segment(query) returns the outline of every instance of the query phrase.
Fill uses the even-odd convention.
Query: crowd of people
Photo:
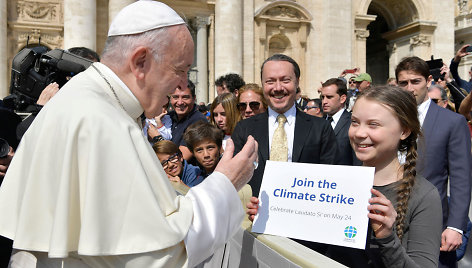
[[[285,54],[275,54],[267,58],[261,66],[261,84],[247,83],[236,72],[224,75],[215,80],[217,97],[209,103],[197,103],[194,84],[186,77],[193,60],[193,42],[182,18],[169,7],[156,1],[137,1],[123,9],[112,22],[101,58],[96,55],[92,66],[74,77],[59,90],[57,84],[48,85],[37,101],[38,109],[22,128],[19,148],[11,148],[6,157],[0,159],[0,177],[3,181],[0,188],[0,228],[3,262],[13,267],[48,267],[52,265],[75,265],[79,267],[125,266],[142,267],[193,267],[206,259],[232,236],[240,224],[244,214],[237,192],[246,184],[251,185],[253,196],[245,209],[251,221],[258,210],[258,197],[267,160],[321,164],[375,167],[374,184],[366,215],[369,225],[366,248],[361,250],[297,240],[304,245],[350,267],[455,267],[468,235],[468,216],[471,193],[472,82],[461,79],[457,71],[460,60],[469,54],[465,45],[459,49],[449,65],[443,64],[434,77],[427,62],[417,57],[406,57],[395,67],[395,77],[384,81],[374,81],[370,75],[357,68],[343,70],[339,76],[326,79],[318,89],[319,98],[311,99],[303,96],[299,84],[301,71],[296,61]],[[190,187],[185,196],[175,194],[169,180]]]

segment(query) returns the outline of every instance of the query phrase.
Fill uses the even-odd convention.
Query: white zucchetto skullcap
[[[185,24],[184,20],[171,8],[163,3],[151,0],[140,0],[125,7],[116,15],[111,24],[108,33],[108,37],[113,36],[128,35],[142,33],[151,30],[176,25]]]

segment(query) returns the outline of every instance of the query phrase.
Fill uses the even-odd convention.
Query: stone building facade
[[[357,67],[372,74],[375,83],[381,84],[394,75],[394,68],[402,57],[415,55],[424,59],[441,58],[448,63],[460,45],[472,42],[472,24],[471,3],[465,0],[253,0],[163,0],[186,19],[195,41],[195,62],[188,76],[196,83],[198,101],[210,101],[215,97],[214,82],[220,75],[232,72],[242,75],[246,82],[260,83],[260,67],[265,58],[275,53],[284,53],[294,58],[299,64],[302,70],[300,86],[303,94],[314,98],[321,81],[338,76],[343,69]],[[67,48],[84,45],[101,53],[106,38],[108,26],[115,14],[133,0],[0,0],[0,98],[8,95],[9,79],[12,59],[23,47],[40,43],[50,48]],[[460,72],[465,78],[472,63],[472,57],[466,57],[460,66]]]

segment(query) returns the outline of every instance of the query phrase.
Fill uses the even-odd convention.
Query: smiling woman
[[[363,161],[364,166],[375,166],[374,185],[372,191],[373,197],[369,200],[368,215],[370,222],[366,250],[360,251],[334,246],[329,247],[327,255],[336,260],[350,267],[370,267],[369,263],[379,264],[379,267],[437,267],[438,264],[442,225],[442,215],[436,212],[441,209],[441,202],[436,188],[428,181],[416,174],[416,141],[420,133],[420,126],[417,113],[416,102],[412,94],[397,87],[386,86],[373,88],[360,93],[353,108],[351,126],[349,130],[349,136],[351,144],[359,160]],[[404,164],[400,164],[398,157],[398,151],[406,153],[406,160]]]
[[[238,96],[237,107],[241,115],[241,119],[245,119],[253,116],[257,114],[265,112],[267,108],[267,103],[263,96],[263,92],[260,86],[253,83],[249,83],[240,88]]]

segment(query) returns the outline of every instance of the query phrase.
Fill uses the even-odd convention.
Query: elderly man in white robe
[[[187,86],[187,73],[193,61],[194,44],[183,20],[169,6],[153,1],[138,1],[124,8],[111,23],[101,63],[95,63],[85,71],[72,78],[42,110],[25,135],[8,170],[0,192],[0,234],[14,240],[10,267],[193,267],[206,259],[235,233],[245,215],[237,193],[251,177],[257,160],[257,143],[250,137],[244,149],[233,158],[233,143],[228,141],[226,151],[214,173],[184,196],[177,196],[156,156],[141,131],[139,120],[142,113],[149,119],[157,116],[166,102],[168,94],[178,86]]]

